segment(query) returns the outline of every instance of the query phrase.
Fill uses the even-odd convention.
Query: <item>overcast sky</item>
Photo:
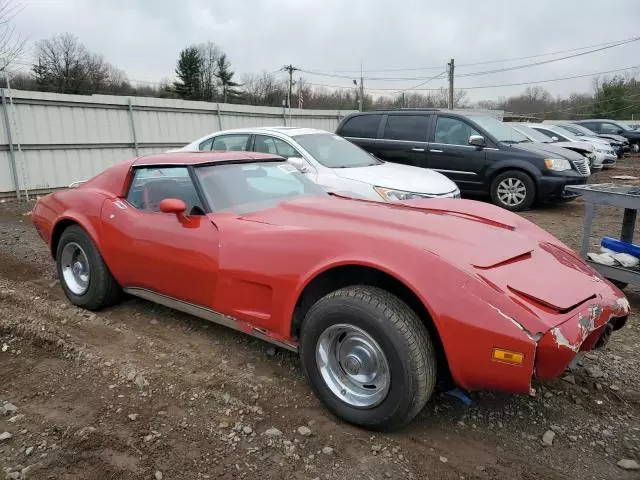
[[[189,0],[14,0],[25,6],[16,19],[18,31],[32,42],[62,32],[72,32],[92,51],[103,54],[108,61],[126,72],[130,79],[156,81],[164,77],[173,77],[178,52],[188,44],[213,41],[227,53],[238,76],[245,72],[275,71],[287,63],[303,69],[351,75],[347,70],[359,70],[361,61],[366,71],[440,66],[443,72],[450,57],[460,64],[534,55],[627,39],[640,34],[640,0],[474,0]],[[514,71],[456,79],[456,87],[475,86],[532,81],[631,67],[640,64],[640,41],[576,58]],[[565,96],[574,91],[591,91],[593,82],[591,77],[541,84],[553,94]],[[469,90],[471,100],[511,95],[523,90],[523,86]],[[554,58],[541,57],[532,59],[456,68],[456,73],[483,71]],[[430,70],[364,73],[366,77],[427,77],[437,75],[441,70]],[[365,88],[411,88],[423,80],[379,81],[365,79]],[[351,80],[295,73],[312,83],[350,86]],[[424,87],[436,87],[446,84],[444,79],[429,81]]]

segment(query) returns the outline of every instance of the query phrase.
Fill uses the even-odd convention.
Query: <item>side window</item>
[[[186,213],[190,215],[204,214],[204,209],[186,167],[161,167],[155,166],[146,168],[137,168],[134,172],[134,176],[126,198],[129,203],[138,210],[149,212],[159,212],[159,203],[166,198],[177,198],[183,200],[187,206]]]
[[[280,139],[274,137],[262,135],[256,135],[254,142],[253,151],[272,154],[281,156],[285,158],[294,157],[303,157],[299,152],[286,142]]]
[[[211,150],[214,139],[214,137],[212,137],[200,143],[198,147],[200,151],[207,151]]]
[[[481,135],[475,129],[465,122],[456,118],[444,117],[438,117],[435,134],[434,142],[443,144],[458,145],[462,145],[467,146],[471,135]]]
[[[233,135],[222,135],[214,137],[212,146],[212,150],[225,151],[246,151],[249,138],[250,134],[235,134]]]
[[[617,134],[620,129],[619,128],[619,127],[613,124],[609,123],[601,123],[600,125],[599,132],[605,134]]]
[[[294,157],[303,157],[300,153],[290,145],[284,141],[276,138],[273,138],[277,150],[277,154],[285,158]]]
[[[429,116],[423,115],[388,115],[383,137],[386,139],[413,141],[426,142]]]
[[[339,135],[345,137],[376,138],[378,129],[382,115],[375,114],[373,115],[361,115],[355,116],[348,120],[340,130]]]

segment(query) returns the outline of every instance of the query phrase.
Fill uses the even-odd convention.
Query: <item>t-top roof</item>
[[[267,160],[284,160],[283,158],[272,154],[267,154],[254,152],[232,151],[204,151],[202,152],[180,152],[155,154],[139,157],[133,162],[133,166],[148,165],[193,165],[232,161],[249,162]]]

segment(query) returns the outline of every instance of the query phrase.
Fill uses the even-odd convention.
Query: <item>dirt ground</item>
[[[616,464],[623,459],[640,461],[640,325],[640,289],[629,287],[626,291],[634,311],[625,329],[615,334],[605,350],[587,353],[566,379],[538,384],[535,398],[476,391],[469,407],[452,397],[440,393],[407,429],[391,434],[375,434],[344,424],[326,411],[307,387],[294,355],[227,329],[132,297],[112,309],[95,314],[72,307],[62,293],[49,254],[25,216],[32,204],[7,202],[0,204],[0,474],[13,479],[205,479],[209,478],[316,479],[585,479],[638,479],[640,471],[625,470]],[[542,206],[523,214],[577,250],[581,241],[583,203],[579,200],[567,204]],[[609,207],[599,208],[592,239],[619,234],[622,211]],[[622,159],[616,167],[594,175],[591,183],[607,182],[612,175],[640,175],[640,157]],[[541,440],[547,430],[555,433],[552,446],[545,446]],[[307,426],[312,434],[301,435],[297,428]]]

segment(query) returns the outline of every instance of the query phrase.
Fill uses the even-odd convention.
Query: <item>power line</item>
[[[506,63],[512,61],[529,59],[550,56],[604,46],[622,43],[637,37],[633,37],[630,39],[619,40],[573,48],[525,56],[490,60],[477,62],[456,64],[456,67],[463,67],[497,63]],[[439,66],[433,65],[435,66],[421,67],[411,67],[397,68],[381,69],[363,70],[363,73],[382,73],[393,72],[412,71],[435,70],[442,68]],[[334,74],[345,73],[356,73],[360,70],[336,70],[329,72]],[[314,71],[318,71],[320,69],[313,69]]]
[[[562,77],[558,77],[550,79],[511,83],[485,85],[471,86],[463,86],[457,88],[463,90],[484,89],[505,87],[529,85],[574,79],[594,76],[630,70],[640,68],[640,65],[633,66],[616,69]],[[337,85],[314,83],[308,83],[309,85],[333,88],[339,88],[346,89],[351,87],[341,85]],[[401,92],[404,90],[403,89],[395,88],[371,88],[367,90],[376,91]],[[436,88],[414,88],[411,90],[428,91],[436,91],[444,87]]]
[[[612,48],[622,45],[638,41],[640,37],[636,37],[623,42],[579,53],[553,59],[516,66],[478,72],[473,72],[457,75],[460,77],[465,77],[483,75],[498,73],[536,66],[555,62],[577,57],[582,56]]]

